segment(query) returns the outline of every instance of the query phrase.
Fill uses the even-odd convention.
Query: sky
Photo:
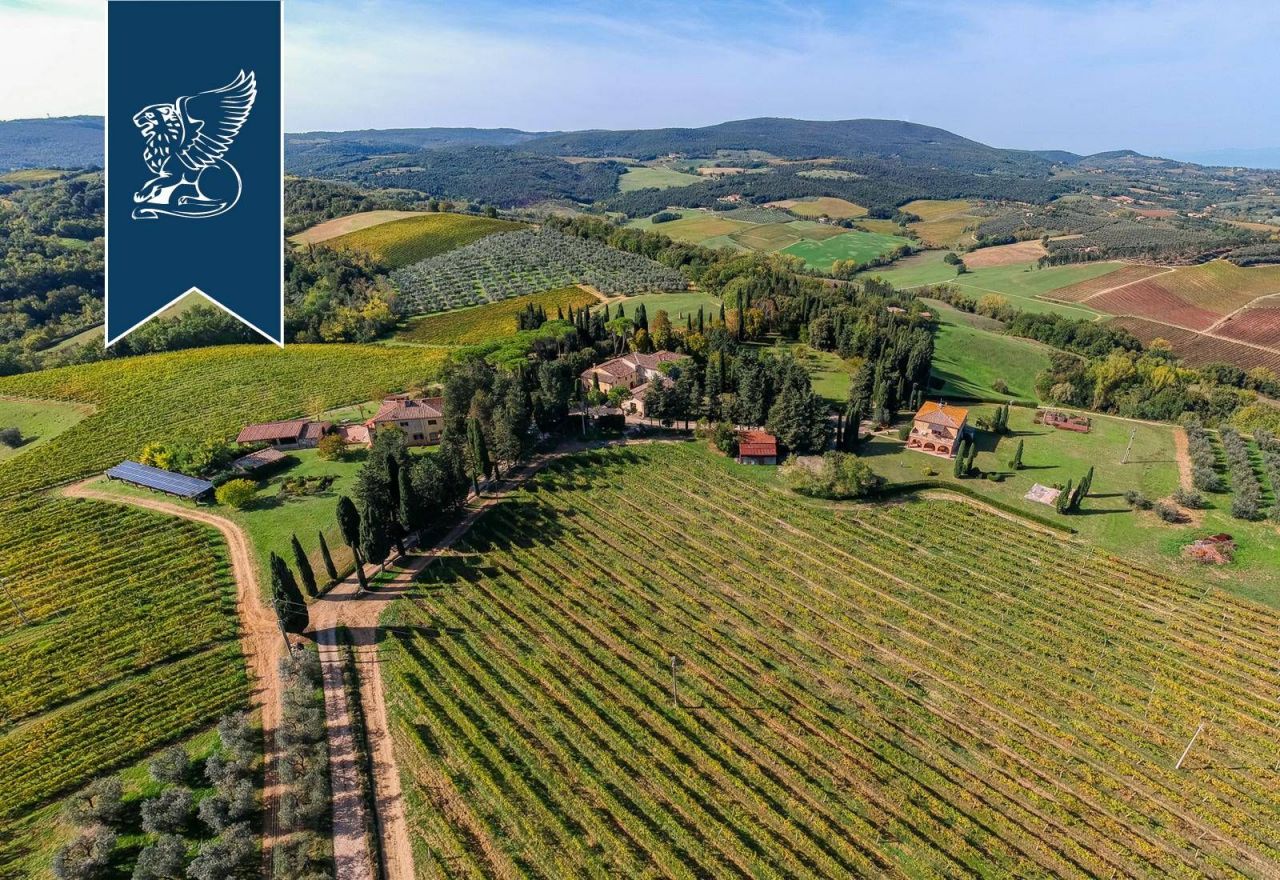
[[[285,0],[286,130],[450,126],[511,127],[532,130],[696,126],[761,115],[813,119],[892,118],[934,125],[995,146],[1092,152],[1123,148],[1178,158],[1280,154],[1280,99],[1273,58],[1280,41],[1280,4],[1271,0],[1039,0],[896,0],[801,2],[790,0],[687,0],[683,2],[540,0],[417,2],[406,0]],[[0,0],[0,119],[102,112],[106,0]],[[146,49],[162,59],[184,38],[162,32],[152,36]]]

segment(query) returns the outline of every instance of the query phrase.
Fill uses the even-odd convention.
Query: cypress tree
[[[722,301],[720,305],[719,312],[719,321],[721,325],[726,325],[726,314],[724,302]]]
[[[317,585],[314,573],[308,558],[295,533],[290,540],[296,564],[304,587],[308,595],[314,597],[318,595]]]
[[[956,478],[961,478],[963,475],[966,452],[967,440],[961,439],[956,449],[953,469],[953,473]]]
[[[1072,491],[1072,480],[1068,479],[1066,485],[1059,495],[1057,501],[1057,509],[1059,513],[1066,513],[1069,505]]]
[[[269,555],[269,567],[271,572],[273,601],[280,620],[287,632],[300,633],[305,631],[309,622],[308,610],[301,592],[292,573],[285,562],[275,552]]]
[[[966,468],[966,473],[971,473],[974,471],[975,467],[977,451],[976,443],[970,439],[968,447],[968,454]]]
[[[331,583],[338,580],[338,573],[334,564],[323,533],[321,530],[318,535],[319,546],[327,574]]]
[[[337,512],[338,524],[344,540],[350,548],[353,554],[356,572],[361,591],[367,589],[367,585],[360,548],[361,525],[359,513],[354,504],[348,497],[342,496],[338,500]]]
[[[697,329],[700,334],[704,332],[704,311],[703,306],[699,306],[697,324]]]
[[[479,494],[479,479],[482,475],[487,479],[491,471],[491,464],[484,436],[478,420],[472,417],[467,423],[467,431],[468,449],[474,489],[477,495]]]
[[[1021,470],[1023,466],[1022,462],[1022,458],[1024,446],[1024,441],[1019,439],[1014,456],[1010,463],[1013,470]]]

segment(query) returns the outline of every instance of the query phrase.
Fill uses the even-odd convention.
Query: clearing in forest
[[[960,502],[923,500],[880,507],[813,503],[767,488],[759,476],[691,445],[654,445],[587,452],[560,460],[481,519],[448,556],[426,570],[416,598],[399,601],[386,616],[381,668],[419,869],[472,876],[552,875],[724,877],[976,876],[1262,876],[1280,859],[1280,791],[1272,771],[1280,673],[1268,659],[1280,614],[1181,582]],[[1174,764],[1201,722],[1205,728],[1179,770]]]

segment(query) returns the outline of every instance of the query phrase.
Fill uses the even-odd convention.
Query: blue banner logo
[[[106,195],[106,338],[109,346],[190,292],[200,293],[277,344],[283,344],[283,182],[280,0],[109,0]],[[167,54],[147,50],[149,37],[158,27],[188,37]]]

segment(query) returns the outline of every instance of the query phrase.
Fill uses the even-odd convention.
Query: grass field
[[[375,210],[361,212],[325,221],[290,237],[291,241],[300,244],[313,244],[327,241],[354,232],[396,220],[419,216],[421,212],[394,210]]]
[[[802,258],[808,267],[823,271],[828,270],[838,260],[850,260],[863,263],[889,252],[900,246],[912,244],[909,239],[866,232],[853,231],[838,234],[820,241],[805,239],[782,249],[782,253]]]
[[[835,219],[863,217],[867,212],[867,208],[844,199],[832,197],[815,197],[804,199],[786,200],[769,204],[784,208],[801,217],[812,218],[827,216]]]
[[[677,211],[682,215],[681,219],[655,224],[648,218],[632,221],[626,225],[664,234],[675,240],[696,244],[700,244],[713,237],[729,235],[733,233],[751,228],[751,224],[740,221],[726,219],[714,213],[696,210],[684,209]]]
[[[643,304],[650,320],[658,310],[666,310],[673,324],[683,325],[687,316],[692,316],[696,322],[697,309],[703,308],[707,320],[718,318],[721,301],[711,294],[695,291],[644,294],[611,300],[611,314],[616,315],[616,310],[619,305],[624,306],[626,315],[633,317],[638,306]]]
[[[972,242],[972,231],[981,222],[981,218],[971,214],[972,203],[965,200],[917,200],[902,206],[902,211],[915,214],[923,219],[908,225],[927,247],[949,248]]]
[[[216,531],[190,522],[112,504],[65,499],[47,490],[59,484],[99,473],[156,440],[195,440],[232,436],[248,421],[282,418],[371,397],[432,376],[443,355],[434,350],[364,346],[251,345],[214,348],[100,362],[0,379],[0,395],[63,400],[97,407],[92,416],[24,453],[18,465],[0,465],[0,575],[8,583],[8,599],[0,610],[0,768],[0,877],[30,854],[31,839],[10,831],[17,823],[103,772],[134,762],[150,752],[203,728],[248,697],[248,687],[237,637],[233,586],[224,542]]]
[[[934,339],[935,346],[932,373],[931,394],[982,400],[1006,401],[1010,398],[1036,402],[1034,380],[1037,373],[1049,367],[1048,347],[1029,340],[1004,335],[974,326],[967,319],[974,317],[957,311],[939,302],[931,301],[930,306],[939,317],[940,325]],[[1003,380],[1009,389],[1007,393],[999,393],[992,386],[998,380]]]
[[[1268,658],[1279,616],[955,502],[919,501],[875,507],[811,503],[769,488],[770,469],[742,468],[692,445],[664,444],[585,453],[553,463],[526,488],[491,510],[441,563],[428,569],[416,595],[389,610],[381,666],[418,869],[423,875],[665,877],[1218,876],[1266,873],[1279,854],[1273,728],[1280,715],[1266,695],[1280,691],[1280,675]],[[1181,771],[1172,767],[1199,722],[1208,720],[1205,733]]]
[[[943,263],[943,251],[932,251],[907,258],[886,269],[875,269],[868,272],[889,282],[901,290],[932,284],[945,283],[954,285],[976,298],[988,293],[994,293],[1006,297],[1015,308],[1030,312],[1053,312],[1076,318],[1096,319],[1100,313],[1083,305],[1063,304],[1041,299],[1040,295],[1115,271],[1123,264],[1103,262],[1036,268],[1034,263],[1008,265],[977,269],[963,275],[956,275],[954,267]]]
[[[1280,534],[1272,523],[1247,523],[1229,516],[1230,495],[1207,496],[1214,508],[1204,512],[1201,522],[1181,525],[1164,524],[1153,512],[1131,512],[1122,496],[1129,489],[1139,490],[1151,499],[1167,498],[1178,486],[1179,474],[1171,425],[1139,423],[1093,414],[1093,431],[1085,435],[1045,428],[1032,422],[1034,410],[1014,407],[1010,415],[1011,433],[1001,438],[982,434],[976,464],[983,471],[1003,471],[1007,478],[998,483],[983,479],[954,480],[949,462],[906,449],[894,439],[879,437],[865,446],[862,454],[875,470],[897,483],[921,479],[924,467],[932,467],[945,482],[959,482],[971,490],[1026,511],[1056,519],[1078,530],[1082,538],[1104,549],[1171,572],[1201,585],[1280,608]],[[1085,502],[1083,515],[1059,516],[1051,508],[1022,498],[1034,482],[1050,485],[1079,480],[1090,467],[1096,468],[1093,496]],[[1236,563],[1228,569],[1205,567],[1180,559],[1180,547],[1194,538],[1219,532],[1234,534],[1239,544]],[[1008,465],[1019,439],[1024,440],[1024,471],[1011,472]],[[970,409],[970,422],[995,410],[991,405]],[[1134,444],[1127,464],[1120,464],[1133,431]]]
[[[597,297],[575,285],[539,293],[532,294],[498,302],[433,314],[411,319],[407,326],[396,334],[396,340],[435,345],[464,345],[483,342],[513,335],[517,332],[517,316],[529,306],[542,307],[553,320],[559,309],[566,311],[571,307],[576,309],[599,302]]]
[[[0,173],[0,182],[20,184],[40,183],[63,176],[67,172],[54,169],[19,169]]]
[[[93,411],[89,406],[63,402],[0,397],[0,430],[16,426],[22,433],[23,443],[15,449],[0,443],[0,463],[35,448],[74,426]]]
[[[477,216],[442,213],[427,213],[383,223],[329,239],[325,245],[335,248],[360,250],[368,253],[392,268],[400,268],[469,244],[494,233],[514,231],[525,228],[525,224]]]
[[[618,186],[620,192],[628,192],[639,189],[652,188],[661,189],[684,186],[698,182],[701,178],[696,175],[683,173],[669,168],[657,167],[634,166],[629,168],[619,177]]]

